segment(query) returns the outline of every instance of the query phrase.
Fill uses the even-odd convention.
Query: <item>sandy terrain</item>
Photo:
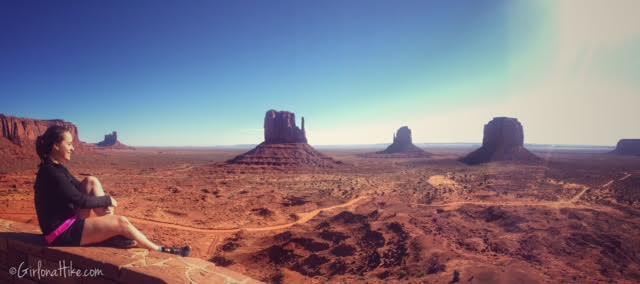
[[[105,150],[75,155],[69,167],[78,178],[90,174],[98,177],[108,192],[119,201],[118,213],[126,216],[154,241],[171,245],[192,244],[194,255],[264,281],[278,283],[314,282],[515,283],[595,283],[600,282],[637,283],[640,277],[640,158],[569,152],[542,156],[546,161],[539,165],[519,165],[500,163],[467,166],[457,161],[467,150],[425,149],[434,155],[428,158],[367,158],[362,150],[322,151],[335,159],[344,162],[344,166],[333,169],[294,171],[272,170],[268,167],[224,166],[218,164],[247,150],[139,148],[135,150]],[[25,159],[2,164],[0,171],[0,218],[36,223],[32,192],[36,161]]]

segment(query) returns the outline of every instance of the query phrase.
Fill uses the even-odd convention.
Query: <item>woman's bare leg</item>
[[[103,196],[106,195],[100,182],[95,176],[90,176],[86,178],[81,182],[83,193],[94,196]],[[93,208],[94,213],[98,216],[111,215],[115,213],[114,207],[106,207],[104,208]],[[79,209],[75,212],[79,217],[84,219],[89,218],[91,209]]]
[[[85,219],[85,224],[81,239],[81,245],[85,245],[97,243],[104,241],[114,236],[121,235],[127,238],[135,240],[139,246],[152,250],[158,250],[161,248],[151,241],[128,221],[126,217],[115,215],[103,215],[105,216],[94,217]]]

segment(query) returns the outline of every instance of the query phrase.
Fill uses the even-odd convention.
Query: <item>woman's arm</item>
[[[65,199],[70,201],[76,208],[99,208],[111,206],[111,199],[108,195],[96,197],[85,194],[79,191],[71,181],[61,170],[57,170],[53,168],[48,168],[46,171],[51,188],[58,194]]]

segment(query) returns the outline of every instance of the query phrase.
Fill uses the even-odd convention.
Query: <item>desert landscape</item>
[[[81,146],[68,166],[77,178],[92,175],[100,179],[106,191],[118,200],[117,214],[123,214],[154,241],[172,245],[191,244],[195,256],[268,283],[600,283],[637,283],[640,279],[640,156],[600,150],[570,149],[527,150],[522,143],[522,127],[516,119],[494,119],[485,126],[482,153],[487,160],[480,163],[465,163],[465,157],[477,149],[467,145],[427,148],[424,155],[397,156],[377,153],[385,148],[318,150],[306,143],[305,131],[296,126],[293,112],[268,112],[265,116],[265,141],[254,148],[185,148],[129,147],[114,140],[115,148]],[[36,224],[32,190],[38,160],[30,152],[28,138],[21,144],[4,137],[2,141],[3,162],[0,172],[0,218]]]
[[[147,1],[70,1],[0,1],[0,95],[0,283],[59,282],[19,273],[73,260],[82,269],[104,268],[105,275],[79,279],[76,283],[301,283],[640,283],[640,21],[638,0],[503,1],[499,0],[443,1]],[[62,161],[78,180],[94,176],[117,204],[115,215],[90,222],[84,238],[78,235],[83,225],[71,216],[76,207],[106,206],[108,197],[90,200],[78,195],[67,200],[41,194],[49,185],[46,171],[38,177],[38,219],[34,205],[34,185],[41,158]],[[39,219],[51,240],[64,231],[57,244],[90,243],[92,247],[44,247]],[[87,193],[102,193],[92,177],[85,182]],[[133,237],[141,247],[124,249],[132,241],[102,231]],[[62,169],[52,169],[52,178],[69,175]],[[42,213],[50,205],[64,215]],[[129,225],[129,221],[155,244],[149,243]],[[46,137],[41,136],[53,124],[58,126]],[[76,193],[67,183],[67,196]]]

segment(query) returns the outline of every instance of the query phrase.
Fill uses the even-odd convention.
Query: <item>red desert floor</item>
[[[118,200],[117,214],[126,216],[153,241],[169,245],[191,244],[193,255],[266,282],[340,282],[519,283],[586,283],[601,282],[636,283],[640,281],[640,158],[579,153],[539,154],[546,162],[536,165],[496,163],[469,167],[456,161],[468,151],[427,149],[435,155],[427,158],[372,158],[362,154],[365,150],[336,150],[324,152],[345,164],[332,169],[287,170],[262,166],[220,166],[221,162],[240,154],[243,150],[175,149],[144,148],[135,150],[105,150],[76,154],[68,167],[79,179],[89,174],[98,177],[107,192]],[[2,164],[0,171],[0,218],[36,224],[32,190],[37,161],[26,159]]]

